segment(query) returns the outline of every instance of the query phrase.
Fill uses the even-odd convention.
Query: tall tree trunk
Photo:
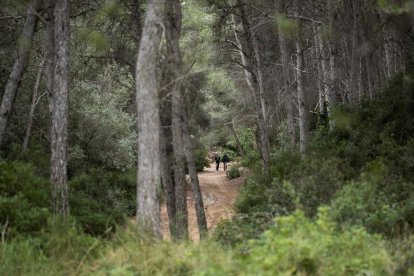
[[[153,0],[148,2],[146,16],[136,64],[136,95],[138,130],[138,166],[137,189],[137,221],[140,226],[150,231],[157,237],[161,237],[160,210],[158,195],[158,190],[161,182],[160,142],[159,89],[159,83],[157,77],[157,66],[159,58],[159,47],[162,39],[165,11],[165,0]]]
[[[243,149],[240,142],[239,138],[237,134],[235,126],[235,122],[234,117],[230,125],[230,129],[232,133],[236,143],[238,150],[238,151],[240,155],[244,155]]]
[[[267,109],[265,103],[264,96],[263,71],[260,51],[255,33],[251,31],[249,20],[245,12],[244,5],[241,0],[237,0],[238,7],[240,14],[240,18],[243,29],[247,54],[245,52],[236,31],[235,32],[235,37],[240,49],[240,53],[245,73],[247,83],[255,99],[255,109],[257,116],[260,140],[260,147],[262,158],[262,173],[267,178],[270,174],[270,146],[267,127]]]
[[[353,20],[352,33],[352,44],[351,55],[350,78],[350,88],[351,98],[353,102],[360,101],[358,87],[357,83],[358,79],[359,68],[358,63],[359,65],[359,55],[357,52],[358,41],[359,35],[358,37],[359,27],[359,20],[360,6],[359,1],[352,1]]]
[[[319,61],[322,57],[322,53],[319,46],[318,28],[315,23],[312,27],[313,27],[314,45],[313,50],[314,56],[318,58],[319,59],[314,63],[315,65],[316,73],[317,77],[318,95],[318,105],[319,113],[322,114],[324,110],[324,84],[323,71],[321,67],[321,62]]]
[[[54,18],[54,37],[56,57],[54,72],[54,82],[53,86],[54,108],[52,116],[51,135],[51,150],[50,177],[53,187],[52,191],[53,203],[55,213],[64,217],[69,215],[68,187],[67,168],[67,150],[68,128],[68,100],[70,75],[70,58],[69,54],[70,30],[70,0],[62,0],[55,3]]]
[[[301,20],[298,20],[298,30],[297,37],[295,42],[296,46],[296,53],[297,63],[296,67],[297,89],[298,103],[299,117],[300,151],[302,158],[306,155],[306,149],[308,138],[307,119],[306,104],[306,100],[304,88],[303,83],[303,77],[302,73],[303,69],[303,48],[301,42],[301,26],[302,28]],[[300,15],[299,10],[301,7],[301,2],[298,0],[296,0],[296,10],[297,8],[296,15],[298,16]]]
[[[177,80],[181,73],[181,57],[179,45],[179,38],[181,30],[181,8],[179,2],[177,7],[176,1],[167,1],[167,30],[166,32],[168,57],[170,64],[170,72],[173,83],[171,94],[171,101],[172,123],[171,127],[172,133],[173,153],[174,161],[173,165],[174,171],[175,188],[176,208],[176,218],[177,238],[182,239],[188,238],[188,216],[186,190],[185,169],[185,155],[183,131],[183,105],[183,98],[181,88],[181,82]]]
[[[167,138],[166,130],[161,129],[160,142],[160,149],[161,171],[161,177],[164,190],[165,194],[167,211],[169,222],[169,227],[171,236],[173,240],[177,238],[176,227],[176,207],[175,190],[174,183],[171,172],[171,165],[168,157],[167,146],[167,141],[166,136]]]
[[[43,58],[41,62],[39,65],[39,69],[37,73],[36,79],[33,91],[32,100],[29,113],[27,125],[23,145],[23,151],[26,151],[28,146],[30,136],[33,123],[34,114],[38,99],[38,93],[42,74],[44,67],[45,60]]]
[[[289,56],[287,44],[285,31],[281,26],[280,22],[278,22],[278,36],[279,44],[281,55],[282,66],[283,84],[286,90],[286,100],[287,118],[289,137],[291,150],[295,147],[296,143],[295,124],[294,116],[295,118],[294,111],[294,102],[293,92],[290,86],[290,81],[289,66],[288,62]],[[283,7],[284,2],[281,0],[276,8],[277,12],[281,14]],[[285,20],[282,15],[277,16],[281,16],[278,21]]]
[[[337,87],[336,80],[337,76],[336,67],[336,63],[337,47],[336,42],[334,36],[334,12],[335,6],[334,0],[328,0],[328,11],[329,33],[329,66],[330,70],[329,79],[329,89],[327,92],[327,97],[329,116],[329,121],[330,129],[333,129],[334,123],[332,116],[332,109],[336,103],[336,91]]]
[[[46,45],[46,87],[48,102],[49,110],[51,117],[54,112],[54,80],[55,70],[56,54],[54,32],[54,18],[55,0],[46,0],[46,11],[47,19],[46,30],[47,34]]]
[[[27,66],[30,54],[31,46],[35,32],[37,20],[36,13],[39,1],[37,0],[32,0],[29,5],[26,12],[26,17],[21,36],[20,36],[16,59],[5,88],[0,108],[0,147],[4,141],[15,98],[23,76]]]
[[[329,68],[326,56],[325,55],[325,49],[323,40],[322,36],[322,32],[321,28],[319,28],[318,33],[319,48],[321,55],[321,66],[323,74],[323,78],[324,96],[325,96],[323,109],[325,109],[325,104],[327,103],[328,95],[329,94],[331,93],[329,81]]]
[[[183,126],[183,133],[185,145],[185,150],[187,162],[190,178],[192,189],[195,201],[195,206],[200,239],[206,238],[208,233],[207,224],[204,207],[203,199],[199,183],[196,167],[196,161],[194,153],[194,147],[193,142],[191,138],[186,111],[187,110],[183,110],[184,123]]]

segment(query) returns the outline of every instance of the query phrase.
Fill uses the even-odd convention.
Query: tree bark
[[[183,98],[181,90],[181,82],[177,80],[181,73],[181,57],[179,45],[179,39],[181,28],[181,7],[177,5],[176,1],[167,1],[167,29],[166,33],[168,57],[170,65],[170,72],[173,84],[171,94],[171,101],[172,123],[171,127],[172,133],[173,153],[174,161],[173,165],[174,171],[175,193],[176,203],[176,219],[177,239],[184,239],[188,238],[188,216],[186,190],[185,169],[185,155],[183,131]]]
[[[278,34],[279,46],[281,54],[282,67],[283,83],[286,90],[286,102],[287,118],[290,146],[292,150],[295,147],[296,143],[295,124],[294,119],[293,92],[290,86],[290,79],[288,59],[289,57],[287,44],[285,31],[282,28],[280,24],[277,25],[278,30]],[[278,13],[281,14],[283,7],[284,2],[281,0],[276,8]]]
[[[47,35],[46,42],[47,40],[46,55],[46,88],[48,101],[49,111],[51,115],[54,113],[54,82],[56,55],[55,43],[54,32],[54,18],[55,0],[46,0],[46,10],[47,20],[46,29]]]
[[[189,128],[187,115],[185,110],[183,110],[184,123],[183,126],[183,133],[185,145],[185,150],[187,162],[191,183],[193,193],[195,201],[195,206],[200,239],[206,238],[208,233],[207,224],[204,207],[203,199],[199,183],[196,167],[196,160],[194,154],[194,146],[191,137]]]
[[[165,0],[153,0],[148,2],[146,16],[136,64],[136,95],[138,130],[138,165],[137,188],[137,224],[151,232],[154,236],[161,237],[160,210],[158,195],[158,189],[161,182],[160,142],[159,89],[159,83],[157,77],[157,66],[159,58],[159,49],[162,37],[165,12]]]
[[[270,146],[267,127],[267,110],[264,97],[263,69],[260,52],[256,35],[250,28],[250,23],[245,11],[243,2],[241,0],[237,0],[238,7],[240,15],[240,19],[245,39],[246,50],[243,50],[243,44],[241,43],[236,31],[235,34],[236,42],[239,44],[241,59],[243,65],[247,83],[254,97],[255,103],[255,109],[257,116],[260,140],[260,148],[262,160],[262,173],[267,178],[270,174]]]
[[[235,122],[234,119],[233,119],[230,125],[230,129],[234,137],[238,150],[238,151],[240,155],[244,155],[243,149],[240,142],[239,138],[237,134],[235,126]]]
[[[20,36],[16,59],[5,88],[0,109],[0,146],[1,146],[5,138],[10,117],[17,92],[24,73],[27,67],[30,54],[31,46],[35,32],[37,20],[36,11],[39,1],[37,0],[32,0],[29,5],[26,12],[26,17],[21,36]]]
[[[297,63],[296,68],[297,88],[298,102],[299,118],[300,152],[303,159],[306,153],[306,149],[308,138],[307,119],[306,104],[306,100],[304,88],[303,83],[303,77],[302,72],[304,68],[303,63],[303,48],[301,42],[301,26],[302,28],[301,20],[297,20],[298,26],[298,30],[297,37],[295,42],[296,46],[296,53]],[[296,15],[298,16],[300,15],[299,10],[301,8],[301,4],[299,0],[296,0],[296,10],[297,8]]]
[[[69,215],[68,187],[67,166],[68,113],[68,100],[70,75],[70,57],[69,53],[70,31],[70,0],[63,0],[56,2],[54,12],[54,39],[56,56],[56,60],[54,70],[53,97],[54,96],[51,131],[51,150],[50,177],[53,187],[52,194],[54,210],[55,214],[65,217]]]
[[[177,238],[176,227],[176,207],[175,190],[174,183],[171,172],[171,165],[168,157],[167,146],[166,131],[161,128],[160,143],[160,150],[161,172],[161,177],[164,190],[165,194],[167,211],[169,222],[169,228],[172,239],[174,240]]]
[[[39,69],[37,74],[35,83],[33,91],[32,100],[29,113],[28,119],[25,136],[23,144],[23,151],[26,151],[28,146],[30,136],[33,123],[34,114],[37,103],[38,97],[38,93],[42,74],[44,67],[45,60],[43,58],[41,62],[39,65]]]
[[[359,1],[352,1],[353,20],[352,35],[352,41],[350,75],[350,88],[351,98],[353,102],[361,101],[362,100],[359,96],[358,85],[357,85],[359,69],[358,65],[360,57],[358,53],[357,53],[359,25],[359,18],[360,8]]]
[[[329,73],[330,71],[329,78],[329,89],[326,94],[327,98],[328,107],[329,121],[330,129],[332,130],[334,126],[334,122],[332,116],[332,109],[336,103],[336,80],[337,76],[336,69],[336,63],[337,47],[336,42],[334,36],[334,0],[328,0],[327,6],[328,8],[328,12],[329,34]]]

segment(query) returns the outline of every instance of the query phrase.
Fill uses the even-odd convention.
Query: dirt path
[[[226,218],[230,218],[233,213],[233,204],[237,196],[240,185],[243,181],[245,177],[241,177],[230,180],[228,180],[222,166],[222,164],[218,173],[215,169],[215,164],[211,164],[210,168],[205,168],[204,171],[198,174],[200,183],[200,186],[203,196],[204,205],[206,212],[207,223],[209,231],[214,228],[221,219]],[[194,198],[190,187],[187,188],[187,202],[189,221],[189,233],[191,240],[195,241],[199,240],[198,230],[194,202]],[[169,239],[168,218],[165,203],[161,207],[161,216],[164,238]]]

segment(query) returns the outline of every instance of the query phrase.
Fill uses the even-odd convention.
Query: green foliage
[[[48,226],[38,238],[20,238],[3,242],[0,254],[0,271],[6,275],[169,275],[364,275],[410,275],[414,268],[412,250],[414,244],[412,238],[388,248],[380,236],[370,234],[361,227],[349,227],[339,231],[337,225],[329,219],[329,209],[321,208],[315,221],[305,217],[304,213],[299,211],[289,216],[280,217],[265,227],[266,231],[255,240],[251,240],[242,233],[238,236],[229,235],[228,238],[244,242],[242,246],[235,249],[224,247],[211,240],[205,240],[198,243],[177,243],[155,240],[139,231],[135,225],[130,225],[120,230],[109,240],[103,240],[89,236],[80,231],[73,222],[49,221]],[[249,221],[243,220],[241,226]],[[250,233],[255,237],[259,233]]]
[[[228,179],[232,179],[240,177],[241,175],[239,168],[239,166],[235,165],[232,166],[226,171],[226,175]]]
[[[203,171],[204,168],[210,166],[210,162],[208,158],[208,149],[205,147],[199,147],[199,148],[195,150],[196,166],[197,171],[199,172]]]
[[[214,230],[212,237],[213,239],[223,245],[233,247],[237,245],[246,244],[249,240],[258,238],[265,230],[269,229],[273,222],[273,216],[268,213],[251,213],[247,214],[237,214],[232,217],[231,220],[222,220],[217,226]]]
[[[87,261],[92,257],[96,257],[96,252],[100,245],[101,241],[86,234],[78,229],[72,220],[64,221],[57,220],[49,220],[46,228],[36,237],[26,237],[18,236],[14,239],[2,243],[2,249],[0,255],[0,271],[5,275],[62,275],[75,274],[81,267],[83,263]]]
[[[49,183],[47,180],[37,177],[34,173],[33,167],[27,164],[19,162],[8,162],[0,161],[0,223],[9,234],[14,235],[17,233],[27,233],[36,232],[46,225],[47,219],[50,214],[49,209]]]
[[[115,65],[110,65],[99,75],[95,81],[81,81],[77,83],[73,92],[78,100],[73,104],[72,109],[71,135],[72,145],[69,150],[70,164],[75,172],[81,172],[85,170],[88,163],[93,163],[103,165],[108,168],[123,169],[131,167],[135,159],[133,152],[136,140],[136,135],[134,129],[134,119],[132,115],[128,114],[125,110],[127,103],[130,99],[130,91],[124,86],[128,84],[132,85],[131,80],[126,77],[118,76],[114,76],[114,72],[122,71],[124,70]]]
[[[278,14],[275,19],[275,22],[283,33],[283,35],[289,38],[293,38],[294,36],[297,32],[298,27],[296,21],[288,18],[284,15],[282,14]]]
[[[86,232],[95,235],[102,235],[109,231],[114,231],[117,224],[124,222],[124,217],[134,215],[136,200],[136,186],[134,169],[124,173],[109,172],[101,169],[92,169],[89,173],[74,177],[70,182],[71,191],[70,196],[71,213],[81,225]]]
[[[353,227],[338,233],[333,222],[328,217],[326,209],[321,209],[315,223],[305,218],[303,213],[299,211],[290,216],[277,218],[275,227],[265,232],[260,239],[251,241],[249,245],[249,254],[246,260],[247,274],[274,275],[359,275],[365,274],[380,275],[392,275],[394,265],[391,256],[387,251],[384,242],[377,236],[370,235],[362,228]]]

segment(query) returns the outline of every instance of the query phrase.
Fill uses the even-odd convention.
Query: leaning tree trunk
[[[26,151],[28,146],[30,136],[33,123],[34,114],[35,110],[38,100],[39,88],[44,65],[45,61],[43,58],[40,64],[38,72],[37,74],[35,83],[33,91],[32,100],[29,113],[27,125],[23,145],[23,151]]]
[[[189,128],[187,115],[185,110],[183,110],[184,123],[183,126],[183,134],[185,146],[185,150],[188,167],[191,183],[192,189],[194,196],[196,213],[200,239],[206,238],[208,233],[207,224],[204,207],[203,199],[199,183],[196,167],[196,161],[194,153],[194,147],[193,142],[191,139]]]
[[[254,32],[251,29],[249,20],[245,11],[243,2],[239,0],[237,2],[240,15],[240,19],[244,34],[245,49],[243,49],[243,44],[241,43],[236,31],[234,32],[236,41],[238,45],[241,59],[244,69],[246,81],[254,97],[255,109],[257,116],[257,121],[259,130],[260,142],[260,148],[262,160],[262,173],[267,178],[270,174],[270,146],[267,127],[267,109],[265,103],[264,96],[263,71],[261,57],[257,39]]]
[[[159,47],[162,39],[165,8],[165,0],[153,0],[148,2],[145,20],[136,67],[136,88],[137,92],[136,96],[138,129],[138,166],[137,189],[137,221],[139,225],[150,231],[157,237],[161,237],[160,208],[158,194],[158,189],[161,181],[160,168],[160,153],[159,142],[160,128],[159,105],[159,84],[157,78],[157,66],[159,58]]]
[[[53,206],[55,214],[61,215],[65,217],[69,215],[68,187],[67,166],[68,115],[68,100],[70,75],[70,58],[69,54],[70,30],[70,0],[62,0],[55,3],[54,14],[54,38],[56,58],[54,70],[53,97],[53,107],[51,131],[51,151],[50,174],[50,178],[53,186],[52,190]]]
[[[185,155],[183,131],[183,99],[181,89],[181,82],[177,80],[181,73],[181,56],[179,46],[179,39],[181,28],[181,7],[174,2],[176,1],[167,1],[167,19],[166,23],[167,29],[166,33],[168,57],[169,61],[169,71],[173,84],[171,94],[171,103],[172,121],[171,128],[172,134],[173,152],[174,164],[173,162],[175,187],[176,209],[176,219],[177,239],[184,239],[188,237],[188,216],[186,190],[185,169]]]
[[[181,4],[179,0],[169,1],[169,17],[167,35],[167,42],[171,61],[171,72],[173,72],[174,82],[172,93],[172,120],[173,142],[174,140],[174,132],[184,142],[180,145],[174,144],[174,154],[176,154],[176,146],[184,149],[191,181],[191,185],[195,200],[195,206],[199,231],[200,238],[207,237],[207,224],[204,210],[204,206],[196,169],[194,151],[189,131],[187,115],[184,106],[184,100],[181,91],[181,81],[177,80],[181,77],[182,71],[182,60],[180,50],[179,41],[181,30],[182,15]],[[180,234],[180,238],[185,238],[184,234],[188,236],[188,221],[187,216],[183,217],[184,220],[181,226],[181,214],[177,211]],[[176,189],[176,206],[181,205],[186,205],[185,188],[180,192]],[[187,212],[186,208],[181,210]],[[176,181],[176,187],[178,186]]]
[[[39,1],[37,0],[32,0],[29,5],[26,13],[26,17],[19,42],[16,59],[8,80],[5,89],[0,108],[0,147],[4,141],[15,98],[23,76],[27,66],[30,54],[31,46],[35,32],[37,20],[36,11]]]

